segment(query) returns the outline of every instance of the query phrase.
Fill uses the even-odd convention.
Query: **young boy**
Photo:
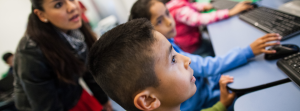
[[[9,70],[5,73],[3,74],[1,78],[5,78],[7,75],[12,74],[13,74],[13,61],[14,55],[13,54],[8,52],[9,53],[5,53],[2,57],[3,61],[9,66]]]
[[[145,18],[149,20],[152,24],[155,30],[159,32],[165,36],[173,46],[174,50],[178,53],[188,57],[192,60],[190,66],[194,71],[194,75],[197,81],[195,83],[198,89],[196,93],[190,98],[181,104],[181,111],[198,111],[204,108],[212,107],[214,104],[220,100],[219,79],[222,73],[229,70],[242,65],[248,62],[248,60],[259,54],[264,53],[275,53],[275,50],[266,50],[265,47],[279,44],[279,42],[275,43],[269,43],[267,42],[280,40],[282,38],[277,34],[268,34],[258,39],[249,45],[241,48],[239,47],[233,49],[226,54],[220,56],[212,57],[203,57],[184,52],[178,45],[176,45],[173,38],[176,34],[176,24],[173,18],[169,12],[166,6],[161,2],[157,0],[139,0],[132,6],[129,20],[132,20],[140,18]]]
[[[145,19],[136,19],[121,25],[120,25],[104,34],[93,46],[90,51],[89,60],[89,67],[96,81],[106,93],[110,97],[128,111],[150,110],[159,111],[180,111],[180,104],[195,94],[197,89],[195,85],[196,78],[193,75],[193,71],[190,66],[191,59],[176,52],[168,40],[160,33],[154,30],[149,21]],[[222,76],[220,80],[221,96],[220,102],[216,103],[212,108],[206,109],[204,111],[223,111],[231,104],[235,94],[230,94],[226,89],[226,84],[234,81],[233,78],[228,76]]]

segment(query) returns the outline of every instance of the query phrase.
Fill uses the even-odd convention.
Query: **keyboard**
[[[232,9],[235,5],[239,3],[239,2],[232,1],[226,0],[216,0],[218,1],[214,1],[211,3],[214,8],[218,10],[225,9]]]
[[[265,7],[260,7],[256,8],[247,12],[240,14],[239,18],[262,30],[268,33],[278,33],[283,37],[282,40],[285,40],[291,37],[300,33],[300,17],[299,17],[289,14],[279,11]]]
[[[299,88],[300,86],[300,52],[299,52],[295,54],[293,54],[291,55],[283,58],[277,61],[277,65],[292,81],[298,85]]]

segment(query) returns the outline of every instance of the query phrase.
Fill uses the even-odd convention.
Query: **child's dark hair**
[[[153,5],[153,1],[158,1],[163,2],[159,0],[137,0],[132,7],[130,12],[130,16],[128,20],[128,21],[139,18],[145,18],[149,20],[151,19],[150,7]]]
[[[130,111],[134,111],[138,110],[135,106],[133,101],[136,94],[148,87],[157,87],[159,83],[158,79],[154,71],[154,61],[152,49],[151,47],[154,43],[156,39],[154,38],[153,33],[154,30],[150,22],[146,19],[135,19],[124,24],[120,25],[105,33],[92,47],[89,54],[89,66],[90,70],[94,77],[97,82],[106,93],[110,97],[124,108]]]
[[[6,64],[9,57],[13,56],[13,54],[9,52],[4,54],[3,54],[2,58],[4,62],[5,60]]]

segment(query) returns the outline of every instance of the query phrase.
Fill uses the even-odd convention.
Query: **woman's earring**
[[[44,22],[48,22],[47,18],[46,20],[45,18]]]

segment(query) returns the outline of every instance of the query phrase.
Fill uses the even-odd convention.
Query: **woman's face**
[[[36,13],[39,17],[41,21],[45,22],[49,22],[53,24],[55,26],[65,32],[66,32],[69,30],[77,29],[81,27],[82,26],[81,15],[81,10],[79,5],[78,0],[44,0],[42,6],[44,9],[44,11],[35,11],[35,15]]]

